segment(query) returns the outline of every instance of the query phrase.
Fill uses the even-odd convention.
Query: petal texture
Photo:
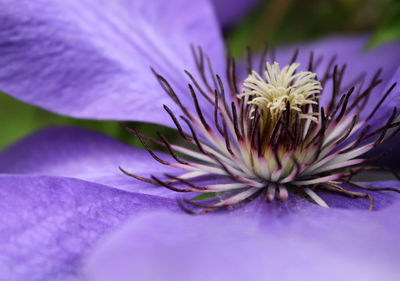
[[[125,175],[118,169],[121,167],[130,172],[143,176],[148,176],[156,172],[159,174],[176,172],[177,170],[156,162],[145,150],[123,144],[99,133],[77,128],[51,128],[38,132],[0,153],[0,173],[46,175],[76,178],[102,184],[127,191],[138,192],[162,196],[175,196],[175,194],[166,189],[142,182]],[[169,159],[166,155],[160,153],[160,158]]]
[[[85,273],[90,281],[103,281],[115,278],[122,281],[136,280],[300,280],[396,280],[400,272],[397,263],[399,256],[400,244],[397,237],[397,230],[400,225],[399,216],[392,216],[399,210],[400,205],[396,204],[384,211],[377,212],[345,211],[310,208],[305,211],[289,208],[284,212],[268,212],[255,208],[219,216],[186,217],[178,214],[150,214],[130,221],[122,228],[100,242],[86,263]]]
[[[228,27],[236,23],[247,13],[259,3],[260,3],[260,0],[237,0],[233,1],[229,0],[212,0],[218,19],[223,27]]]
[[[112,1],[94,0],[51,1],[47,0],[29,1],[4,0],[0,4],[0,65],[0,90],[25,102],[42,107],[51,111],[75,117],[98,119],[127,120],[138,120],[168,124],[169,120],[168,115],[162,111],[162,104],[172,105],[172,101],[164,94],[149,67],[152,67],[162,74],[178,89],[186,88],[186,80],[183,69],[193,70],[194,64],[189,44],[200,45],[206,49],[215,65],[216,69],[223,66],[223,45],[211,5],[205,0],[190,2],[183,0],[170,0],[140,1],[122,0]]]
[[[74,179],[66,178],[42,176],[33,176],[1,175],[0,180],[0,194],[2,199],[0,203],[0,249],[0,279],[9,281],[42,280],[80,280],[77,274],[81,262],[81,258],[99,237],[111,229],[117,226],[130,215],[146,211],[158,209],[175,209],[175,204],[172,200],[159,197],[121,191],[101,185]]]

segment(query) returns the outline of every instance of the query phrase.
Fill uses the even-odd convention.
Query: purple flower
[[[397,214],[400,207],[397,193],[362,191],[373,196],[375,212],[368,212],[369,200],[324,191],[319,195],[334,208],[326,209],[293,194],[284,202],[275,200],[267,204],[260,197],[239,209],[196,217],[185,215],[176,204],[174,192],[160,186],[135,180],[118,171],[119,165],[134,174],[149,178],[166,174],[178,175],[173,167],[158,164],[145,150],[125,146],[100,134],[80,129],[56,128],[41,131],[5,150],[0,156],[1,225],[0,230],[0,279],[9,280],[205,280],[264,280],[268,278],[282,280],[358,280],[396,280],[399,273],[397,262],[400,245],[396,233],[400,223]],[[182,108],[164,94],[151,71],[150,66],[163,76],[179,95],[182,105],[195,110],[187,84],[192,80],[181,70],[186,69],[201,81],[190,47],[199,45],[207,52],[215,73],[226,73],[222,42],[212,10],[206,1],[72,1],[6,1],[0,2],[0,89],[21,100],[69,116],[99,119],[147,121],[172,126],[168,113],[161,109],[164,104],[177,116]],[[321,80],[335,52],[338,78],[344,86],[364,79],[359,94],[368,88],[379,66],[384,66],[380,76],[384,82],[374,86],[370,101],[365,102],[363,112],[374,113],[368,122],[359,131],[369,125],[376,129],[397,126],[389,119],[395,106],[399,104],[398,87],[393,88],[376,112],[375,107],[399,77],[399,43],[384,46],[364,54],[359,52],[367,39],[364,35],[352,37],[336,37],[301,46],[297,61],[306,71],[311,48],[314,52],[313,69]],[[290,63],[294,48],[280,49],[275,55],[282,67]],[[379,188],[399,188],[399,181],[364,183]],[[172,161],[172,157],[157,152],[160,158]],[[201,105],[213,117],[213,107]],[[347,62],[347,70],[341,75],[343,62]],[[229,88],[227,80],[223,79],[225,88]],[[215,177],[208,182],[217,185]]]

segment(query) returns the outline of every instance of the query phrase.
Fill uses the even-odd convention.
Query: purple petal
[[[17,174],[29,174],[68,177],[76,178],[106,185],[123,190],[163,196],[175,197],[175,194],[164,188],[139,181],[123,174],[119,169],[119,166],[130,172],[143,176],[148,176],[157,172],[159,174],[176,172],[177,170],[156,162],[145,150],[120,143],[102,134],[82,129],[72,128],[52,128],[38,132],[7,149],[0,154],[0,173]],[[166,155],[159,152],[160,158],[169,159]]]
[[[340,65],[347,64],[343,85],[356,79],[356,77],[365,72],[367,77],[372,77],[379,68],[383,69],[381,77],[382,77],[384,84],[388,83],[400,63],[400,53],[397,51],[400,46],[400,42],[386,44],[366,52],[365,47],[369,40],[369,36],[363,35],[355,35],[353,36],[335,36],[326,38],[313,42],[294,45],[278,49],[277,58],[280,63],[285,64],[289,63],[295,49],[299,48],[299,55],[297,61],[302,65],[303,69],[308,67],[310,53],[313,51],[314,55],[314,63],[320,59],[322,60],[316,70],[319,77],[322,77],[330,59],[336,55],[338,56],[334,63]]]
[[[238,22],[240,19],[260,2],[260,0],[233,0],[235,1],[229,0],[212,0],[216,13],[221,25],[224,27],[228,27]]]
[[[98,119],[127,120],[140,120],[170,125],[168,115],[161,109],[164,103],[176,110],[171,100],[163,91],[149,68],[152,67],[161,73],[179,90],[186,89],[187,82],[183,69],[194,70],[194,63],[189,44],[200,45],[209,53],[217,73],[223,65],[223,45],[212,8],[206,0],[193,1],[179,0],[131,1],[127,0],[111,1],[84,0],[58,1],[41,0],[35,1],[24,0],[19,2],[7,0],[0,3],[0,43],[2,47],[0,51],[0,90],[28,103],[39,106],[51,111],[75,117]]]
[[[76,178],[100,184],[130,192],[135,192],[171,198],[177,197],[177,193],[163,187],[137,180],[122,173],[119,167],[133,174],[148,178],[152,175],[163,178],[165,173],[175,175],[184,174],[183,170],[164,165],[152,158],[146,150],[123,144],[99,133],[77,128],[60,127],[42,130],[4,150],[0,155],[0,173],[9,174],[46,175]],[[330,192],[319,192],[329,206],[348,209],[369,209],[369,200],[365,198],[356,199]],[[374,199],[374,210],[381,209],[391,204],[397,199],[396,194],[389,192],[369,192]],[[206,177],[196,184],[203,185],[214,183],[222,183],[220,178]],[[375,182],[368,184],[374,187],[386,187],[394,182]],[[157,154],[163,160],[175,162],[169,155],[157,151]],[[347,189],[364,192],[363,190],[355,189],[350,186],[346,186]]]
[[[176,193],[165,188],[142,182],[124,174],[119,170],[119,166],[129,172],[144,177],[154,176],[161,177],[166,173],[171,174],[183,174],[182,170],[163,165],[152,158],[147,151],[120,143],[102,134],[82,129],[62,127],[42,130],[8,148],[0,154],[0,173],[7,174],[19,174],[56,176],[77,178],[131,192],[136,192],[172,198],[177,197]],[[343,208],[369,209],[369,200],[364,198],[355,199],[329,192],[321,193],[321,195],[327,202],[329,206]],[[371,193],[374,198],[374,209],[380,209],[393,203],[396,199],[395,194],[389,192]],[[392,182],[377,182],[369,184],[375,187],[385,187]],[[158,152],[157,154],[161,159],[174,161],[169,155]],[[200,184],[215,183],[215,179],[208,177]]]
[[[373,118],[374,122],[381,125],[386,123],[388,119],[394,108],[396,108],[398,114],[400,106],[400,55],[397,57],[399,58],[393,57],[393,65],[397,67],[393,69],[392,68],[390,73],[386,76],[390,79],[387,79],[385,85],[379,89],[381,91],[377,93],[377,99],[370,102],[370,106],[376,105],[376,103],[379,98],[379,96],[385,93],[395,84],[395,86],[381,106],[374,116]],[[400,47],[400,43],[398,46]]]
[[[400,65],[400,52],[398,52],[400,46],[400,42],[396,42],[384,45],[369,51],[364,50],[365,46],[369,39],[369,36],[348,36],[346,37],[331,37],[318,41],[279,49],[277,55],[277,60],[283,65],[288,64],[292,56],[295,46],[299,48],[300,52],[297,60],[301,65],[303,69],[307,69],[311,50],[314,54],[314,63],[321,58],[322,60],[316,70],[318,77],[322,78],[331,58],[336,55],[338,56],[334,63],[339,65],[347,64],[342,86],[350,88],[361,74],[366,74],[365,78],[364,89],[368,84],[379,68],[382,68],[381,78],[383,82],[375,88],[372,96],[364,109],[366,117],[372,111],[388,89],[394,82],[398,81],[399,77],[393,76]],[[400,100],[394,90],[373,117],[370,124],[382,126],[389,118],[394,107],[400,105]],[[321,101],[322,105],[329,100],[332,89],[332,83],[328,83],[325,87],[324,91],[324,95]]]
[[[128,216],[149,210],[174,209],[175,205],[173,200],[154,196],[125,192],[102,185],[69,178],[37,176],[0,175],[0,193],[1,197],[0,206],[0,280],[20,281],[31,280],[76,280],[82,257],[93,244],[103,235],[123,222]]]
[[[382,145],[373,150],[373,155],[371,152],[371,158],[382,153],[385,153],[385,157],[382,158],[377,161],[376,164],[381,165],[386,165],[397,170],[400,170],[400,163],[399,159],[400,153],[400,149],[399,145],[400,135],[398,134]],[[393,89],[391,97],[386,100],[383,104],[383,107],[390,109],[396,106],[398,112],[400,105],[400,85],[399,87],[400,79],[400,66],[394,73],[392,80],[388,84],[387,88],[393,83],[397,83],[396,87]],[[378,111],[377,115],[375,120],[381,121],[381,124],[384,124],[385,120],[386,120],[385,115]],[[391,153],[387,153],[389,148]]]
[[[122,281],[135,280],[267,280],[397,280],[400,273],[398,265],[400,249],[397,230],[400,226],[400,217],[395,215],[400,209],[399,202],[391,207],[379,212],[334,210],[315,207],[297,209],[293,206],[289,212],[268,212],[264,209],[247,209],[222,215],[193,217],[174,214],[150,214],[131,220],[123,227],[102,241],[88,259],[85,270],[89,281],[100,281],[114,279]]]
[[[341,64],[348,63],[343,82],[344,85],[350,85],[361,73],[366,73],[366,82],[363,88],[367,87],[368,83],[379,68],[382,68],[381,78],[383,82],[375,88],[372,93],[369,101],[364,108],[360,118],[366,118],[373,110],[389,88],[395,83],[400,83],[400,77],[400,42],[389,43],[369,51],[364,51],[364,48],[369,38],[366,36],[354,36],[352,37],[334,37],[311,43],[300,45],[299,61],[305,69],[308,65],[309,53],[314,50],[314,58],[322,57],[323,61],[317,69],[318,76],[322,77],[331,57],[337,55],[336,63]],[[368,124],[373,127],[382,126],[387,122],[395,107],[400,108],[400,87],[396,86],[372,117]],[[400,167],[396,158],[399,154],[397,147],[399,137],[395,137],[392,141],[379,146],[374,153],[369,155],[376,155],[385,151],[389,148],[394,148],[393,152],[380,160],[379,164],[389,165],[394,168]],[[282,48],[277,57],[280,62],[289,63],[294,47]],[[326,103],[330,96],[332,85],[328,84],[324,92],[329,94],[323,97],[321,102]]]
[[[360,197],[358,198],[354,198],[346,195],[340,194],[333,192],[328,192],[318,191],[318,193],[330,207],[334,208],[353,209],[364,210],[368,210],[370,203],[369,199]],[[394,204],[400,200],[400,194],[392,191],[368,191],[346,184],[342,186],[348,190],[352,191],[365,193],[370,195],[373,200],[373,210],[380,210],[388,207]],[[395,188],[400,190],[400,181],[377,181],[375,182],[370,182],[358,183],[366,186],[376,188]]]

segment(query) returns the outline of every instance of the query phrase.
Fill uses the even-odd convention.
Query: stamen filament
[[[386,91],[371,111],[364,113],[364,107],[376,86],[381,82],[379,70],[363,91],[365,73],[359,74],[351,87],[342,85],[346,72],[347,65],[335,65],[336,56],[331,58],[320,82],[312,71],[321,63],[321,57],[314,58],[314,52],[310,53],[307,71],[300,71],[300,65],[295,62],[299,51],[294,51],[291,64],[281,68],[276,61],[267,61],[267,47],[260,60],[260,69],[258,73],[252,69],[252,55],[248,48],[246,61],[248,76],[242,83],[238,82],[235,60],[228,57],[226,76],[227,90],[219,75],[214,73],[210,59],[201,48],[191,47],[200,81],[196,80],[190,72],[184,71],[191,82],[188,86],[188,91],[193,101],[190,105],[183,104],[175,91],[165,78],[152,69],[161,86],[181,110],[182,116],[177,115],[164,106],[182,139],[192,148],[170,143],[162,134],[158,133],[160,140],[145,136],[134,129],[125,128],[138,138],[150,155],[159,163],[186,171],[179,175],[164,174],[162,178],[153,175],[147,178],[132,174],[120,168],[123,173],[136,179],[183,193],[206,193],[208,199],[200,200],[181,199],[177,202],[187,212],[193,214],[204,213],[221,208],[236,206],[261,194],[269,201],[277,199],[284,201],[295,191],[307,196],[319,206],[328,207],[327,203],[316,193],[321,189],[354,197],[368,198],[372,210],[372,196],[366,193],[347,190],[341,186],[347,183],[361,189],[373,191],[380,190],[400,192],[398,189],[369,187],[350,181],[354,175],[372,167],[367,165],[372,159],[358,158],[400,131],[400,122],[394,122],[399,115],[395,107],[383,126],[375,128],[368,122],[394,90],[395,83]],[[167,161],[159,157],[146,142],[151,142],[166,149],[173,158]],[[323,87],[330,79],[333,83],[330,98],[325,107],[320,104],[320,97],[325,94]],[[201,185],[201,180],[205,177],[216,182]],[[212,110],[203,109],[204,99]],[[190,131],[185,131],[181,125],[182,120]]]

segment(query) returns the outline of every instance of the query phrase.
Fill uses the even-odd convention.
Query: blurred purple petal
[[[400,245],[396,231],[400,226],[400,217],[395,215],[400,209],[399,203],[380,212],[332,210],[310,205],[307,209],[296,209],[294,204],[286,212],[270,212],[278,209],[248,209],[223,215],[211,215],[196,217],[190,217],[177,214],[155,213],[130,220],[125,226],[100,242],[88,259],[85,271],[89,281],[103,281],[114,279],[122,281],[139,280],[147,281],[172,280],[283,280],[372,280],[397,280],[400,273],[397,261],[400,257]]]
[[[277,56],[277,60],[283,65],[287,65],[290,61],[296,46],[299,48],[299,55],[297,60],[301,65],[303,69],[307,69],[311,50],[314,54],[314,63],[322,59],[316,69],[319,78],[322,78],[331,58],[337,55],[335,62],[340,67],[346,63],[346,69],[343,81],[343,86],[352,86],[354,82],[358,79],[360,75],[365,74],[364,90],[367,87],[369,82],[378,70],[382,68],[381,78],[382,83],[373,89],[375,99],[370,99],[366,106],[371,109],[365,111],[369,113],[374,108],[386,91],[394,82],[398,81],[399,77],[393,77],[397,69],[400,65],[400,42],[389,43],[368,51],[364,50],[370,36],[352,36],[330,37],[319,41],[292,46],[278,49]],[[372,124],[382,125],[382,123],[386,122],[395,106],[400,107],[400,100],[395,89],[373,117]],[[327,83],[321,103],[326,103],[330,96],[332,85]]]
[[[241,19],[253,8],[260,3],[260,0],[212,0],[218,19],[220,23],[223,27],[228,27],[236,23]]]
[[[108,1],[83,0],[59,1],[40,0],[34,1],[25,0],[21,1],[6,0],[0,3],[0,43],[2,47],[0,51],[0,90],[28,103],[39,106],[54,112],[81,118],[121,120],[137,120],[169,124],[168,115],[161,109],[164,103],[175,109],[171,99],[164,94],[150,69],[152,67],[164,75],[179,90],[186,89],[187,85],[183,69],[193,70],[194,64],[189,44],[200,45],[206,49],[213,62],[217,73],[223,65],[223,45],[212,8],[206,0],[192,1],[178,0],[132,1],[128,0]]]
[[[388,83],[400,63],[400,55],[397,51],[400,46],[400,42],[389,43],[370,50],[365,50],[365,47],[369,40],[369,36],[365,35],[355,35],[351,36],[334,36],[307,43],[297,44],[290,46],[278,48],[277,58],[283,65],[289,63],[295,49],[299,48],[299,55],[297,61],[306,69],[308,65],[310,52],[314,51],[314,63],[321,58],[322,60],[316,70],[320,77],[322,77],[330,59],[337,54],[337,58],[334,64],[347,64],[345,79],[344,83],[353,81],[359,75],[365,72],[367,77],[372,77],[379,68],[383,68],[382,74],[383,84]]]
[[[120,171],[119,166],[130,172],[146,176],[153,174],[173,173],[177,170],[158,163],[144,150],[120,143],[102,134],[78,128],[53,128],[40,131],[8,148],[0,154],[0,174],[29,174],[68,177],[76,178],[110,186],[123,190],[163,196],[176,197],[174,193],[165,188],[142,182],[127,176]],[[169,159],[166,155],[160,153],[160,158]]]
[[[58,177],[36,176],[2,175],[0,179],[0,214],[0,280],[14,281],[39,280],[78,280],[77,275],[81,262],[82,255],[98,240],[100,236],[119,225],[130,215],[152,210],[168,209],[172,210],[176,208],[173,200],[160,197],[122,191],[102,185],[75,179]]]

